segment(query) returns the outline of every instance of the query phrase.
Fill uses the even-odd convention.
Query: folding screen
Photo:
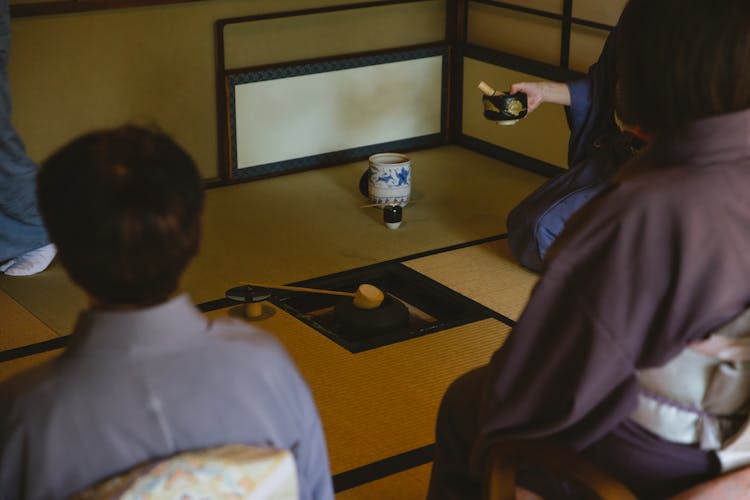
[[[217,23],[217,43],[221,63],[217,68],[220,109],[223,113],[220,140],[226,179],[254,179],[362,159],[373,153],[389,150],[403,151],[434,146],[445,142],[446,130],[449,49],[444,41],[446,8],[444,0],[399,0],[346,5],[222,20]],[[279,48],[284,42],[283,33],[291,29],[308,31],[315,42],[306,47]],[[253,65],[242,49],[254,34],[253,28],[265,36],[256,39],[255,53],[262,52],[259,65]],[[341,53],[342,48],[375,50]],[[257,44],[267,44],[268,51],[258,51]],[[290,56],[315,57],[279,61]],[[276,60],[265,55],[276,51]],[[278,44],[268,44],[275,37]]]

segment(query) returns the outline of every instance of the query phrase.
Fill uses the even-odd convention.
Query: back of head
[[[92,296],[108,305],[148,306],[164,301],[177,288],[181,274],[198,249],[203,195],[201,178],[190,156],[165,134],[133,126],[93,132],[77,138],[52,155],[42,166],[38,179],[38,192],[40,208],[51,239],[58,247],[60,260],[74,281]]]
[[[618,113],[652,135],[676,133],[695,120],[750,108],[750,4],[749,0],[630,0],[624,10],[619,24],[621,40],[618,65],[619,85]]]

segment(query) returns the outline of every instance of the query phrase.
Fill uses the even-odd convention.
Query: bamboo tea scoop
[[[369,284],[360,284],[356,292],[349,292],[311,288],[294,286],[278,285],[272,285],[259,283],[241,282],[240,284],[253,287],[284,290],[298,292],[314,293],[353,297],[353,305],[360,309],[376,309],[381,305],[384,299],[384,293],[378,288]]]

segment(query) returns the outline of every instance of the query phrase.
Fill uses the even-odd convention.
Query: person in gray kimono
[[[317,410],[309,389],[282,346],[272,336],[237,320],[209,320],[197,310],[187,295],[176,293],[181,275],[199,247],[203,195],[201,178],[190,156],[165,134],[132,126],[84,134],[51,156],[43,165],[38,180],[40,208],[63,267],[88,296],[91,307],[80,314],[67,349],[61,356],[0,385],[0,499],[62,499],[103,479],[151,459],[185,451],[232,443],[264,445],[292,451],[296,460],[302,499],[332,499],[333,495],[326,445]]]
[[[665,498],[724,472],[750,464],[750,352],[750,256],[750,63],[750,3],[746,0],[630,0],[620,22],[622,43],[618,58],[618,115],[651,136],[652,143],[620,171],[609,186],[573,216],[550,250],[551,257],[506,344],[495,353],[488,364],[459,378],[447,391],[439,412],[430,498],[478,498],[481,468],[494,442],[515,439],[543,440],[571,447],[628,485],[639,498]],[[522,485],[549,498],[578,497],[570,488],[527,467],[518,476]]]

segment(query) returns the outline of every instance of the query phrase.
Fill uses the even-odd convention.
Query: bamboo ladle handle
[[[301,292],[325,294],[332,295],[353,297],[353,302],[355,306],[361,309],[374,309],[380,306],[384,299],[384,295],[382,291],[373,285],[365,284],[359,285],[357,292],[348,292],[284,285],[275,285],[247,282],[240,282],[240,284],[253,287]]]
[[[253,287],[262,288],[285,290],[289,291],[304,292],[325,294],[334,295],[356,297],[356,292],[349,292],[330,290],[295,286],[266,284],[249,282],[240,282],[241,285],[245,285]]]

